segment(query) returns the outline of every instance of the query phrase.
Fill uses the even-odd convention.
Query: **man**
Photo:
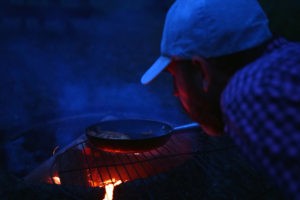
[[[173,75],[176,95],[191,118],[200,123],[204,131],[209,135],[229,134],[233,139],[249,157],[257,163],[261,163],[268,173],[279,185],[290,199],[300,199],[300,48],[299,44],[290,42],[282,38],[272,36],[268,26],[268,20],[263,11],[256,0],[177,0],[168,11],[164,28],[161,44],[161,55],[142,77],[141,82],[146,84],[153,80],[158,74],[165,70],[169,71]]]

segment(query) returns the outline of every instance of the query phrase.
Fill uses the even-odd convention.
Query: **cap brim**
[[[170,64],[171,60],[170,58],[162,56],[160,56],[153,64],[144,74],[141,79],[141,83],[143,84],[147,84],[157,77],[166,67]]]

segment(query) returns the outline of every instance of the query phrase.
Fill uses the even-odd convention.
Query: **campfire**
[[[210,138],[196,131],[174,133],[165,144],[157,148],[147,151],[123,153],[106,152],[98,148],[92,144],[85,137],[75,141],[71,144],[55,153],[49,160],[25,178],[25,180],[36,182],[41,181],[57,185],[62,191],[66,191],[73,194],[77,197],[101,200],[114,199],[185,199],[202,199],[206,197],[212,199],[219,199],[225,196],[230,199],[237,198],[242,199],[250,197],[254,199],[258,199],[260,194],[266,194],[266,183],[262,181],[257,182],[257,180],[262,180],[255,171],[241,156],[236,150],[230,141],[225,138]],[[240,172],[243,172],[242,177]]]
[[[139,179],[142,179],[162,173],[182,164],[191,156],[190,154],[194,151],[192,143],[194,139],[183,134],[176,134],[164,145],[158,148],[149,151],[132,153],[120,153],[106,152],[100,149],[98,149],[86,140],[67,149],[64,153],[57,155],[51,169],[51,183],[58,185],[74,185],[86,187],[101,188],[105,189],[105,194],[102,200],[112,200],[115,187],[123,183]]]
[[[104,200],[113,200],[113,194],[115,186],[117,186],[121,184],[123,182],[120,180],[115,180],[113,177],[113,179],[105,181],[101,183],[102,182],[95,182],[91,180],[88,180],[89,183],[91,187],[96,187],[105,188],[105,195],[103,199]],[[59,177],[57,176],[53,176],[52,178],[52,182],[57,185],[61,185],[61,182]]]

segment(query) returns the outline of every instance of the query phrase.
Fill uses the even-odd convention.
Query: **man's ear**
[[[209,66],[209,65],[205,59],[200,57],[193,57],[192,60],[193,65],[199,69],[201,71],[203,79],[202,81],[203,83],[203,89],[206,93],[207,92],[210,86],[211,82],[211,72]]]

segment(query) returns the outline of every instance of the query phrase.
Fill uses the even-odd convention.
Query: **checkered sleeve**
[[[260,164],[286,194],[289,199],[300,199],[300,46],[293,43],[279,41],[273,48],[260,59],[245,67],[234,76],[224,91],[222,97],[222,107],[226,124],[226,131],[249,158],[256,163]]]

